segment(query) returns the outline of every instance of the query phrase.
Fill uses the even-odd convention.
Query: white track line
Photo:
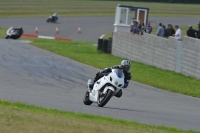
[[[42,36],[38,36],[38,38],[51,39],[55,39],[55,37]]]
[[[104,39],[102,38],[106,35],[104,34],[100,36],[100,39]]]

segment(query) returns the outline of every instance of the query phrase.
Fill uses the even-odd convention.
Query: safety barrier
[[[99,51],[101,51],[105,53],[111,53],[112,49],[112,38],[107,39],[103,39],[99,38],[98,40],[98,44],[97,49]]]
[[[114,32],[112,46],[112,53],[113,55],[139,62],[157,67],[165,70],[169,70],[184,74],[185,75],[200,78],[200,40],[198,39],[193,38],[184,36],[181,42],[180,40],[179,40],[173,37],[169,37],[168,39],[149,34],[139,35],[134,35],[130,33],[126,32]]]

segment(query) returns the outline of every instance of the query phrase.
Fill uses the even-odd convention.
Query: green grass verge
[[[70,133],[100,133],[98,132],[105,133],[125,133],[123,132],[130,133],[187,133],[200,133],[200,132],[189,130],[187,131],[178,129],[173,127],[169,128],[162,126],[153,126],[125,120],[118,120],[110,117],[106,117],[95,115],[84,114],[80,113],[68,112],[60,110],[57,110],[53,108],[49,108],[37,107],[33,105],[27,105],[20,102],[13,102],[2,100],[0,102],[0,130],[1,133],[9,133],[13,132],[20,133],[65,133],[63,132]]]
[[[6,34],[7,28],[0,27],[0,38],[5,38],[6,36]]]
[[[55,0],[42,0],[1,0],[0,3],[0,17],[37,17],[35,16],[47,17],[53,13],[57,11],[59,16],[114,16],[115,14],[115,10],[116,4],[147,7],[150,8],[149,16],[199,16],[200,9],[198,4],[175,4],[165,3],[143,2],[134,2],[112,1],[100,1],[92,0],[94,1],[84,0]]]

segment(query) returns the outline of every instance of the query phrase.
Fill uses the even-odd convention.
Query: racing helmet
[[[123,70],[124,71],[128,72],[131,66],[131,65],[130,61],[126,60],[122,60],[121,63],[121,67]]]

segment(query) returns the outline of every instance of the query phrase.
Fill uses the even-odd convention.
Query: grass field
[[[1,0],[0,3],[0,17],[24,17],[43,16],[48,16],[54,13],[54,12],[58,12],[59,17],[60,16],[114,16],[116,4],[130,5],[135,6],[139,6],[146,7],[150,8],[150,12],[149,15],[152,16],[199,16],[200,9],[198,4],[176,4],[164,3],[142,2],[134,2],[112,1],[99,1],[95,0],[91,1],[87,0],[37,0]]]
[[[26,105],[22,103],[18,102],[9,102],[5,100],[0,100],[0,107],[0,133],[58,133],[126,133],[183,133],[200,133],[196,131],[186,131],[175,128],[168,128],[161,126],[153,126],[142,124],[136,122],[132,122],[125,120],[117,120],[112,118],[92,115],[86,114],[77,113],[61,111],[57,110],[53,108],[48,108],[36,107],[32,105]]]

